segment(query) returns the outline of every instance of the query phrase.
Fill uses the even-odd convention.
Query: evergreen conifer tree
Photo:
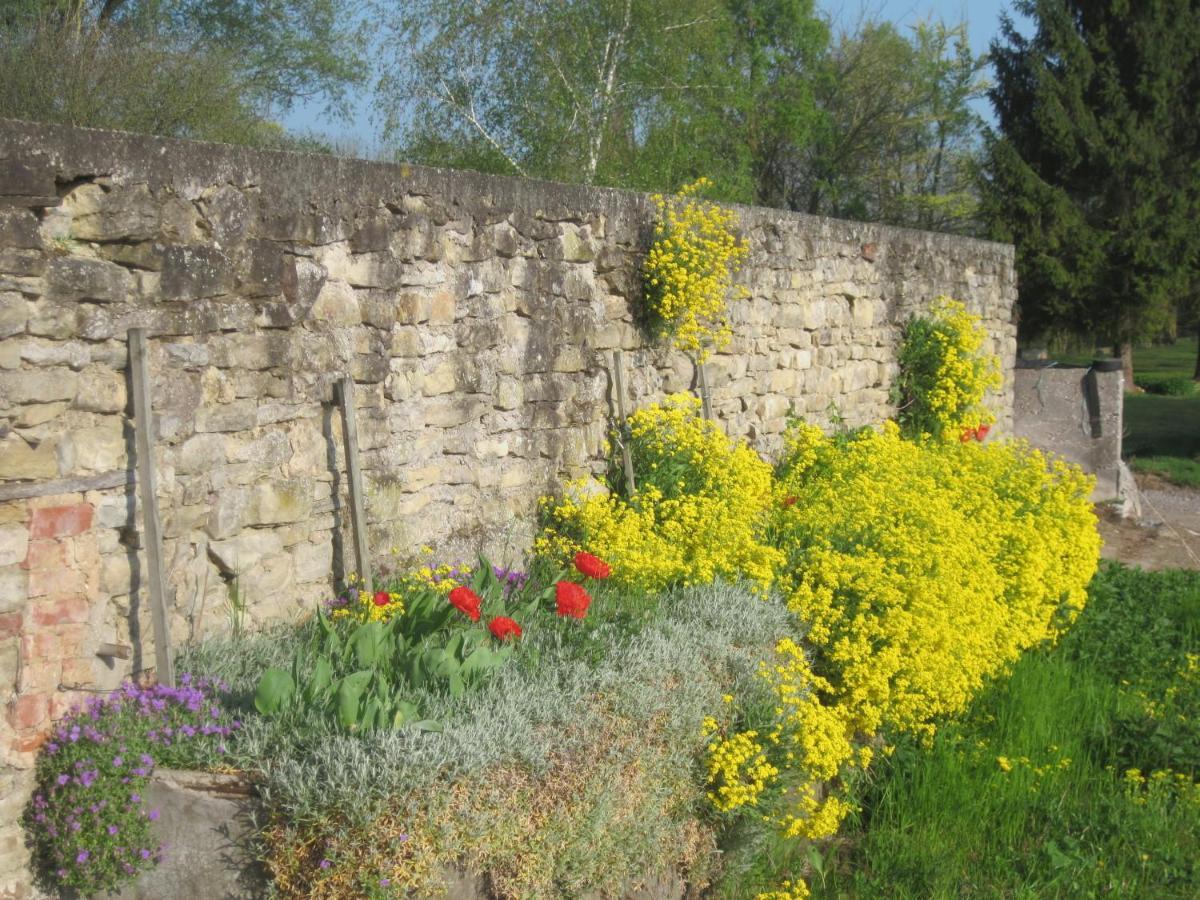
[[[1019,0],[1014,7],[1035,24],[1032,37],[1021,35],[1007,15],[991,51],[997,79],[989,94],[997,115],[998,133],[989,134],[984,173],[984,211],[995,237],[1016,243],[1022,331],[1027,337],[1065,331],[1090,334],[1117,347],[1126,363],[1127,385],[1132,386],[1132,345],[1158,332],[1192,282],[1198,257],[1197,215],[1200,184],[1200,3],[1190,0]]]

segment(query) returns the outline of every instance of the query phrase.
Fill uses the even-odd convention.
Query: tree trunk
[[[1198,323],[1196,328],[1198,341],[1197,350],[1197,358],[1193,379],[1200,382],[1200,323]]]
[[[1119,343],[1119,351],[1124,377],[1124,389],[1126,393],[1131,393],[1135,392],[1134,374],[1133,365],[1133,349],[1132,342],[1126,340]]]

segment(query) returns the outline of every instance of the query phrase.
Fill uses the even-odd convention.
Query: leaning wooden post
[[[127,331],[133,391],[138,486],[143,512],[148,587],[155,644],[156,678],[159,683],[174,687],[175,677],[165,605],[165,583],[160,522],[158,507],[156,471],[153,458],[154,432],[148,359],[148,351],[144,329],[136,328]]]
[[[631,453],[629,446],[629,436],[626,410],[622,351],[618,349],[613,351],[614,388],[616,395],[617,408],[619,419],[619,431],[625,476],[629,496],[633,496],[636,492],[636,485]]]
[[[701,398],[703,418],[708,421],[713,420],[710,393],[707,376],[707,370],[704,361],[698,358],[696,364],[698,369],[700,394]]]
[[[354,542],[355,558],[359,576],[362,580],[362,589],[372,593],[373,587],[361,472],[359,464],[358,441],[355,416],[354,381],[349,377],[343,377],[339,382],[338,393],[342,412]]]

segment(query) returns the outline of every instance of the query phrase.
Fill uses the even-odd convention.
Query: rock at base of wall
[[[256,795],[243,780],[235,776],[206,773],[157,770],[146,792],[147,805],[161,812],[155,831],[165,847],[163,862],[120,890],[115,896],[124,900],[241,900],[268,896],[268,874],[254,856],[255,818],[260,808]]]

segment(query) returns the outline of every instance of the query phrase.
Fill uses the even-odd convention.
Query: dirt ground
[[[1097,508],[1100,518],[1100,530],[1104,543],[1102,556],[1150,570],[1169,568],[1184,568],[1200,570],[1200,490],[1173,485],[1154,476],[1138,474],[1137,480],[1141,496],[1142,519],[1121,519],[1112,507],[1102,506]]]

